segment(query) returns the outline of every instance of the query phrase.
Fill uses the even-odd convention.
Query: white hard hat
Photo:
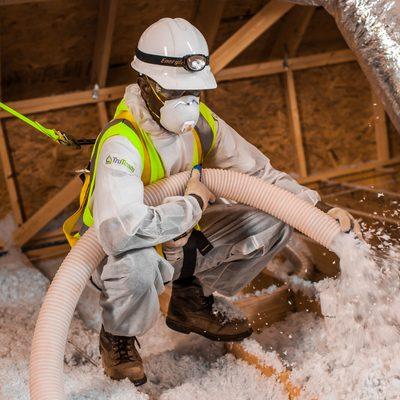
[[[209,53],[206,41],[200,31],[183,18],[162,18],[147,28],[140,37],[135,56],[131,64],[132,68],[138,72],[148,76],[158,83],[162,88],[172,90],[198,90],[213,89],[217,87],[215,79],[209,65]]]

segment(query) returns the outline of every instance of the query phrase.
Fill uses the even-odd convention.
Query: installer
[[[103,324],[100,335],[100,350],[106,375],[114,379],[129,378],[136,386],[145,383],[146,377],[141,358],[136,347],[138,338],[152,327],[159,315],[159,298],[166,283],[172,281],[172,295],[165,323],[172,329],[184,333],[194,332],[212,340],[239,341],[251,335],[252,329],[248,320],[228,320],[214,308],[213,292],[228,296],[234,295],[260,273],[269,261],[287,242],[291,234],[291,228],[278,219],[250,207],[216,198],[201,181],[201,166],[228,169],[251,175],[278,186],[319,207],[339,220],[342,230],[360,232],[359,224],[346,211],[324,205],[316,192],[302,186],[285,173],[275,170],[266,156],[244,139],[200,100],[202,91],[215,89],[217,85],[209,64],[208,46],[202,34],[185,19],[163,18],[146,29],[140,39],[131,65],[138,74],[137,84],[129,85],[112,121],[108,124],[97,139],[91,158],[91,181],[83,220],[86,226],[94,225],[100,242],[108,257],[92,277],[93,283],[100,289]],[[166,197],[162,205],[151,207],[144,204],[144,186],[171,175],[192,170],[184,196]]]

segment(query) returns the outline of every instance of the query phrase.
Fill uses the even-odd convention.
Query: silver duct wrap
[[[363,70],[375,92],[382,101],[396,129],[400,133],[400,0],[287,0],[293,3],[314,6],[322,6],[335,18],[337,25],[349,46],[355,54]]]

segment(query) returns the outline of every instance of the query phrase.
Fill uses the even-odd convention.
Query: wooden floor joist
[[[298,398],[301,392],[301,388],[293,384],[290,379],[290,372],[286,370],[279,372],[273,367],[269,365],[265,365],[257,356],[245,350],[243,344],[239,343],[229,343],[226,347],[229,352],[233,354],[237,358],[243,360],[257,369],[264,375],[268,377],[275,377],[283,386],[285,390],[288,395],[288,399],[293,400]]]

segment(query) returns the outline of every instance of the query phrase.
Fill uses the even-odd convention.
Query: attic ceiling
[[[99,4],[99,0],[44,1],[1,6],[1,43],[2,99],[8,101],[39,97],[91,88],[90,75],[97,29]],[[136,77],[129,65],[140,35],[148,25],[163,17],[182,17],[196,24],[195,16],[199,6],[199,0],[158,0],[157,2],[145,0],[120,0],[118,4],[116,23],[113,37],[107,85],[125,84],[133,81]],[[316,10],[310,22],[298,52],[299,55],[313,54],[319,52],[347,48],[332,18],[322,8]],[[241,26],[261,9],[268,2],[264,0],[233,0],[226,2],[214,44],[210,46],[211,50],[216,48],[232,35]],[[296,6],[290,12],[235,59],[231,62],[232,66],[264,61],[268,59],[272,48],[286,19],[299,10],[300,6]]]

